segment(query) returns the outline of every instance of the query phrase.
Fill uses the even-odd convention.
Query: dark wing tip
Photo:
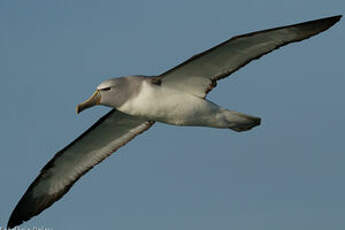
[[[68,185],[62,190],[55,194],[49,195],[42,195],[37,197],[33,196],[32,188],[39,182],[39,176],[31,185],[23,196],[18,203],[12,213],[9,219],[7,226],[8,229],[14,228],[14,227],[19,225],[26,221],[30,220],[33,217],[39,214],[44,210],[52,205],[56,201],[60,199],[70,189],[74,182]]]
[[[60,199],[65,193],[67,193],[73,184],[77,179],[64,187],[62,190],[54,194],[49,195],[47,194],[41,195],[36,197],[33,193],[33,190],[36,185],[39,184],[43,176],[42,172],[32,183],[17,204],[12,212],[7,225],[7,228],[10,229],[21,224],[26,221],[30,220],[33,217],[39,214],[44,210],[52,205],[56,201]]]
[[[18,203],[18,204],[13,211],[11,215],[7,225],[7,229],[11,229],[23,223],[26,219],[23,210],[22,205],[18,205],[21,203]]]
[[[16,206],[11,215],[8,222],[7,227],[8,228],[10,229],[21,224],[25,221],[29,220],[32,217],[38,214],[37,211],[37,207],[38,209],[39,205],[35,199],[31,196],[30,189],[28,189],[28,190],[23,196]]]
[[[325,23],[325,24],[327,27],[328,28],[332,26],[338,22],[342,17],[342,15],[336,15],[338,16],[334,16],[323,18],[316,20],[308,22],[305,23],[316,23],[317,25],[317,22],[321,23]]]
[[[238,38],[245,37],[247,37],[261,33],[292,27],[299,27],[305,29],[303,30],[308,29],[315,30],[315,32],[311,36],[315,35],[328,29],[338,22],[342,17],[342,15],[338,15],[334,16],[328,17],[318,19],[290,25],[272,28],[264,30],[252,32],[245,34],[235,36],[230,39],[230,40],[234,40]],[[217,46],[221,46],[223,43],[222,43]],[[229,41],[225,41],[224,43],[225,43]]]
[[[42,172],[34,181],[29,187],[15,207],[9,219],[7,226],[8,229],[14,228],[14,227],[19,225],[26,221],[30,220],[33,217],[38,215],[44,210],[48,208],[55,202],[63,197],[70,189],[75,182],[83,175],[93,167],[89,167],[83,174],[81,174],[64,187],[64,188],[56,193],[48,195],[49,194],[45,194],[35,197],[33,194],[33,188],[38,184],[39,184],[42,178]]]
[[[320,20],[334,20],[336,22],[340,20],[343,15],[335,15],[337,16],[332,16],[319,19]]]
[[[11,217],[7,225],[7,229],[11,229],[23,223],[24,221],[20,219],[18,219],[14,218],[11,214]]]
[[[319,28],[319,32],[317,33],[324,31],[328,29],[338,22],[341,19],[342,15],[336,15],[338,16],[333,16],[319,19],[303,23],[301,24],[306,24],[304,25],[310,28],[315,28],[313,29]]]
[[[11,229],[15,227],[16,226],[17,226],[23,223],[23,221],[18,220],[20,219],[14,218],[14,217],[12,214],[10,219],[11,220],[9,220],[7,225],[7,229]]]
[[[333,19],[335,22],[334,23],[338,22],[342,17],[344,15],[337,15],[335,16],[329,17],[329,19]]]

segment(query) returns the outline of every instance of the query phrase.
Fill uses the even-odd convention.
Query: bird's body
[[[130,81],[142,81],[136,95],[128,100],[116,109],[124,113],[147,120],[162,122],[173,125],[186,126],[202,126],[218,128],[232,128],[239,125],[240,120],[241,121],[246,124],[255,121],[253,124],[257,124],[260,122],[259,118],[252,117],[248,115],[241,114],[237,112],[227,110],[206,99],[194,95],[187,92],[161,85],[154,84],[151,77],[131,76],[126,78]]]
[[[156,122],[163,122],[168,124],[186,126],[202,126],[220,128],[229,128],[236,131],[246,131],[260,124],[260,118],[225,109],[206,99],[207,93],[215,87],[218,81],[228,76],[251,61],[285,45],[307,39],[328,29],[340,20],[341,16],[335,16],[307,22],[250,33],[234,37],[206,51],[194,56],[181,64],[157,76],[152,77],[134,76],[111,79],[102,82],[91,97],[77,106],[77,113],[96,105],[104,105],[113,108],[110,112],[105,115],[74,141],[59,151],[55,155],[43,168],[38,176],[29,187],[14,209],[8,223],[8,228],[12,228],[39,214],[68,192],[74,183],[88,171],[118,149],[149,128]]]

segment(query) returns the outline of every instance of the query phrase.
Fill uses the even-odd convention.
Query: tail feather
[[[233,111],[229,111],[229,113],[230,113],[228,117],[230,124],[229,128],[233,130],[238,132],[247,131],[251,129],[256,126],[260,125],[261,123],[261,118],[253,116],[248,115],[241,113]]]

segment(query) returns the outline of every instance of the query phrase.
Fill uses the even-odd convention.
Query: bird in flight
[[[11,215],[8,224],[8,228],[12,228],[39,214],[68,192],[74,183],[82,176],[100,162],[138,135],[149,129],[156,122],[161,122],[173,125],[186,126],[199,126],[230,129],[239,132],[249,130],[256,126],[260,125],[261,119],[255,116],[245,114],[224,108],[206,99],[207,94],[216,86],[218,80],[223,79],[250,62],[282,46],[309,38],[328,29],[341,19],[340,15],[307,22],[250,33],[234,37],[212,48],[194,56],[173,68],[157,76],[130,76],[110,79],[101,83],[89,99],[78,105],[76,109],[77,113],[96,105],[102,105],[114,108],[101,118],[78,138],[58,152],[41,170],[37,177],[29,187],[16,206]]]

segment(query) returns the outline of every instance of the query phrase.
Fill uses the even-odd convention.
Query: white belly
[[[139,116],[149,120],[157,121],[177,125],[209,126],[209,124],[214,122],[215,114],[219,111],[220,107],[206,100],[183,92],[168,88],[164,88],[164,86],[158,86],[145,81],[144,80],[142,87],[138,96],[133,99],[129,100],[117,109],[122,112],[135,116]]]

